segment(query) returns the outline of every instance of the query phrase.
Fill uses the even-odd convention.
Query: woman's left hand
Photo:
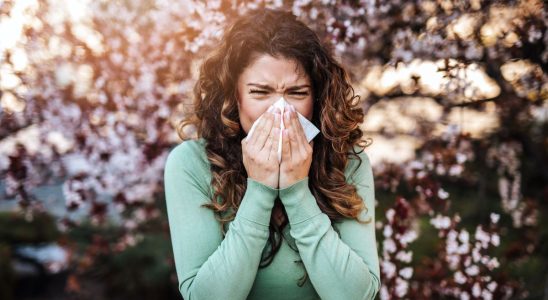
[[[284,113],[284,127],[282,140],[282,155],[280,167],[279,188],[282,189],[292,185],[308,176],[312,160],[313,146],[313,141],[308,143],[302,126],[299,121],[297,113],[292,105]]]

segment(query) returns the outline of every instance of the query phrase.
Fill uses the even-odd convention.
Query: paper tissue
[[[304,116],[298,112],[297,113],[298,117],[301,124],[304,130],[307,141],[309,142],[320,132],[318,128]],[[283,114],[289,104],[285,100],[282,96],[280,99],[273,104],[273,107],[277,107],[281,113],[280,124],[280,129],[283,129],[284,129]],[[282,131],[280,130],[280,135],[277,154],[278,154],[278,161],[281,161],[282,145]],[[251,137],[253,132],[255,128],[262,116],[262,114],[253,124],[247,135],[246,139]]]

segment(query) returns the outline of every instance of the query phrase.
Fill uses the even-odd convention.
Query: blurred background
[[[383,285],[378,299],[548,299],[548,129],[548,33],[547,4],[541,1],[436,0],[295,1],[69,0],[0,0],[0,299],[181,299],[177,286],[163,191],[163,169],[167,153],[180,141],[174,127],[190,113],[191,92],[202,57],[218,42],[227,23],[244,12],[265,7],[288,9],[317,32],[348,71],[366,114],[363,129],[373,143],[366,150],[373,164],[376,184],[376,226]]]

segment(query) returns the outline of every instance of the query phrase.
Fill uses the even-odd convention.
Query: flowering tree
[[[174,127],[190,113],[191,91],[202,54],[216,44],[226,23],[248,10],[270,7],[287,8],[319,34],[349,71],[368,113],[364,128],[374,143],[394,148],[404,143],[409,150],[378,159],[374,169],[378,199],[378,232],[383,282],[380,299],[443,297],[492,299],[540,296],[545,279],[525,272],[535,262],[539,271],[548,264],[546,248],[540,246],[547,233],[539,215],[546,212],[547,181],[546,116],[548,45],[546,5],[541,1],[339,1],[163,1],[64,1],[0,1],[0,70],[0,168],[6,198],[15,199],[26,215],[45,208],[42,200],[32,193],[33,187],[61,178],[67,213],[59,221],[59,228],[64,231],[79,227],[82,213],[99,227],[112,216],[120,222],[121,233],[110,249],[120,252],[139,244],[145,222],[165,219],[159,209],[163,167],[168,151],[178,140]]]

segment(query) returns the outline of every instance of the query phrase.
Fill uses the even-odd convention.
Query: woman
[[[169,153],[164,174],[168,215],[180,293],[188,299],[373,299],[380,289],[380,274],[375,234],[374,197],[373,177],[369,160],[363,149],[362,132],[359,127],[364,115],[346,75],[314,32],[289,13],[272,10],[260,10],[239,18],[225,33],[219,46],[203,63],[194,91],[195,102],[194,115],[182,123],[179,132],[184,141]],[[322,130],[309,144],[298,120],[297,111]],[[292,105],[284,115],[269,107],[281,97]],[[280,135],[280,118],[284,118],[281,161],[276,157]],[[198,139],[189,139],[182,131],[188,124],[195,127]],[[246,138],[252,124],[263,115],[250,139]]]

